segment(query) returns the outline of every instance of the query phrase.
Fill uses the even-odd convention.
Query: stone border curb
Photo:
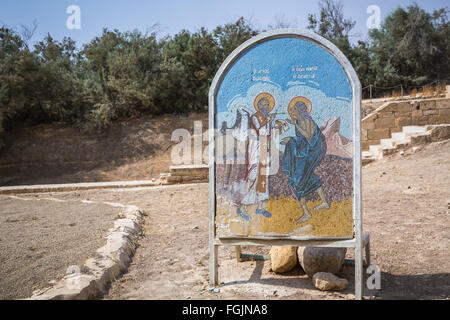
[[[67,275],[51,287],[33,292],[33,296],[24,300],[83,300],[96,298],[99,294],[103,292],[108,284],[115,279],[122,273],[126,271],[131,261],[131,256],[134,252],[136,248],[136,240],[142,232],[143,218],[145,214],[142,210],[135,206],[124,206],[125,208],[118,219],[114,220],[114,227],[109,230],[109,234],[105,237],[107,241],[106,245],[97,250],[97,257],[87,259],[82,269],[87,269],[87,273],[75,273]]]
[[[138,187],[157,186],[165,184],[158,180],[160,179],[153,180],[128,181],[106,182],[81,183],[65,184],[56,184],[34,185],[12,186],[6,186],[0,187],[0,194],[10,194],[33,193],[55,192],[68,191],[72,191],[93,189],[116,188],[131,188]]]
[[[160,178],[149,180],[121,181],[105,182],[78,183],[58,184],[27,185],[13,186],[0,186],[0,194],[12,194],[35,193],[58,192],[78,191],[83,190],[115,188],[113,189],[125,188],[163,186],[175,184],[196,183],[208,182],[209,166],[205,165],[200,166],[188,165],[181,166],[170,166],[170,173],[161,173]]]

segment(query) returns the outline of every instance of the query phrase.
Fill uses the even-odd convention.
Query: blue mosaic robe
[[[316,124],[315,132],[310,142],[303,136],[297,128],[295,128],[295,137],[291,137],[286,145],[282,162],[282,169],[286,174],[290,187],[296,195],[298,200],[317,190],[322,184],[319,178],[315,175],[314,170],[322,160],[326,153],[326,142],[320,130]]]

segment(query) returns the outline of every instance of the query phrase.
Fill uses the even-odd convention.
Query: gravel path
[[[33,290],[49,287],[50,281],[61,279],[66,273],[68,266],[77,266],[81,268],[87,258],[95,255],[97,249],[103,246],[106,242],[103,238],[121,210],[106,204],[90,203],[83,203],[79,201],[56,201],[52,199],[44,199],[53,195],[46,195],[19,196],[0,196],[0,299],[18,299],[31,297]]]

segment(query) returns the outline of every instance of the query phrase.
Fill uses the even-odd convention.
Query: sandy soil
[[[285,275],[271,273],[269,261],[236,262],[233,247],[221,247],[219,251],[219,264],[220,292],[214,293],[208,290],[208,262],[209,258],[208,239],[208,183],[147,188],[84,191],[76,193],[60,193],[52,195],[64,200],[88,198],[97,201],[109,201],[135,205],[146,211],[145,234],[139,241],[139,245],[128,272],[112,284],[105,298],[111,299],[354,299],[353,265],[345,265],[341,275],[349,280],[349,286],[345,291],[328,293],[315,290],[310,279],[298,268]],[[395,155],[384,162],[373,163],[363,168],[363,213],[365,231],[370,232],[372,245],[372,263],[381,268],[381,290],[365,290],[364,295],[368,298],[381,299],[450,299],[450,293],[450,213],[448,205],[450,185],[450,142],[433,144],[415,153],[409,151],[403,156]],[[243,252],[268,254],[269,247],[244,247]],[[353,252],[348,250],[347,259],[351,259]]]
[[[105,204],[91,203],[82,203],[74,192],[74,201],[55,201],[50,193],[37,197],[32,196],[20,197],[0,195],[0,299],[18,299],[31,297],[33,290],[47,288],[52,280],[58,280],[65,276],[69,266],[77,266],[81,269],[86,259],[95,255],[97,249],[103,246],[107,242],[103,238],[111,227],[120,210]]]
[[[409,149],[404,155],[396,154],[381,163],[372,163],[363,168],[363,206],[365,230],[371,233],[373,252],[373,262],[380,266],[382,273],[382,288],[380,295],[385,298],[396,299],[431,299],[450,298],[450,149],[450,141],[428,145],[416,153]]]

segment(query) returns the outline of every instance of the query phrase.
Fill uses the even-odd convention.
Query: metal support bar
[[[270,260],[270,257],[266,255],[252,254],[242,254],[241,250],[241,246],[237,245],[239,246],[235,246],[236,254],[236,258],[238,262],[251,261],[259,261]]]

